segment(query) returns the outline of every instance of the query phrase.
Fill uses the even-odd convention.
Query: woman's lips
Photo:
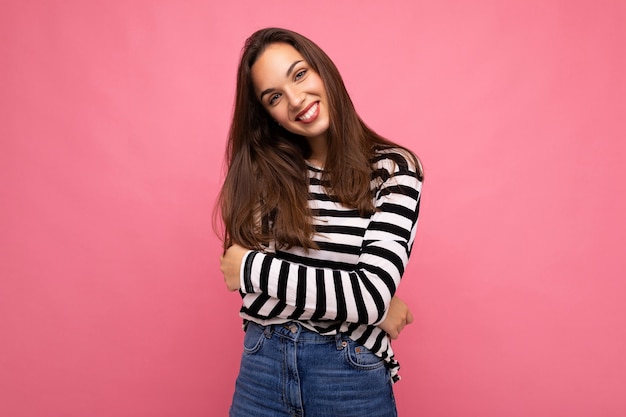
[[[319,113],[319,100],[310,105],[301,112],[296,116],[296,120],[297,120],[303,123],[310,123],[314,121],[317,117]]]

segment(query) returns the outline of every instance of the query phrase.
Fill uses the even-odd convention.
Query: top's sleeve
[[[417,224],[422,184],[413,165],[399,165],[385,177],[376,190],[375,208],[366,231],[357,264],[352,270],[311,267],[277,258],[274,254],[251,251],[244,258],[241,270],[241,292],[243,299],[243,311],[250,315],[265,319],[277,317],[294,320],[338,320],[344,322],[376,325],[384,320],[391,300],[398,286],[409,258]]]

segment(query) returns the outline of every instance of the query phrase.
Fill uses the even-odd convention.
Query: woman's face
[[[326,138],[326,134],[329,127],[329,112],[326,91],[323,81],[299,52],[289,44],[281,43],[269,44],[251,68],[251,75],[256,95],[272,118],[290,132],[303,136],[309,139]]]

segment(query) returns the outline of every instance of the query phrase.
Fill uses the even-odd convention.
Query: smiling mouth
[[[319,108],[319,102],[314,102],[307,108],[297,115],[296,120],[306,123],[312,122],[317,116]]]

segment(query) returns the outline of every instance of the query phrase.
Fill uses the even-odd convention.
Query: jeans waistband
[[[349,339],[346,335],[339,333],[332,335],[322,335],[312,330],[308,329],[298,322],[292,321],[280,324],[274,324],[265,326],[249,321],[246,326],[256,326],[262,329],[266,337],[270,338],[275,335],[275,336],[291,340],[294,342],[307,343],[314,343],[318,344],[323,343],[335,343],[339,349],[346,347]]]

